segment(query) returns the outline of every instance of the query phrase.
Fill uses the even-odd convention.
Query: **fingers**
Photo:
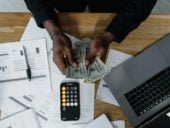
[[[107,49],[104,47],[103,43],[100,39],[97,39],[93,40],[90,47],[90,51],[86,58],[85,64],[88,65],[92,64],[95,58],[98,57],[103,60],[104,57],[105,59],[106,51]]]
[[[66,74],[66,70],[67,66],[64,56],[62,53],[53,53],[53,60],[59,69],[62,73],[63,74],[65,75]]]
[[[66,74],[66,70],[69,64],[71,64],[71,66],[76,67],[77,65],[73,60],[70,52],[67,51],[67,52],[54,53],[53,56],[53,60],[59,69],[62,73],[63,74],[65,75]]]
[[[96,57],[95,52],[94,50],[91,50],[89,54],[87,56],[85,62],[86,65],[90,65]]]
[[[63,34],[61,35],[59,35],[54,38],[53,39],[53,60],[56,64],[60,71],[64,74],[66,74],[66,69],[68,65],[74,66],[74,67],[78,65],[73,61],[73,60],[71,52],[72,52],[72,47],[71,42],[69,38]]]
[[[77,67],[77,63],[73,60],[72,52],[72,48],[70,48],[66,47],[64,52],[66,53],[64,53],[66,56],[66,60],[68,60],[68,62],[71,66],[76,67]]]

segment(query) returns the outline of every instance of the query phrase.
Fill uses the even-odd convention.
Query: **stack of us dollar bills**
[[[68,66],[66,73],[66,78],[81,79],[85,79],[85,82],[93,82],[102,78],[110,71],[106,68],[106,65],[99,59],[101,58],[96,57],[92,64],[88,66],[85,65],[86,54],[87,55],[89,53],[91,40],[90,38],[85,38],[75,43],[74,44],[74,48],[73,53],[74,51],[73,55],[75,59],[78,64],[78,67],[76,67]]]

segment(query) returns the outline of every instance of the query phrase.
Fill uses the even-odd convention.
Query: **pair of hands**
[[[53,36],[52,41],[53,39],[53,60],[59,69],[63,74],[66,74],[66,69],[68,65],[68,64],[74,67],[77,67],[78,65],[74,59],[72,52],[72,44],[70,39],[64,33],[60,33]],[[95,37],[92,41],[90,47],[90,52],[89,52],[85,61],[85,63],[87,66],[92,63],[95,58],[98,57],[99,57],[104,61],[107,51],[108,47],[110,43],[113,39],[112,33],[106,32],[101,36]]]

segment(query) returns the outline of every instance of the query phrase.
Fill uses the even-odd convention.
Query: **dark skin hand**
[[[113,41],[114,37],[110,32],[106,32],[106,31],[102,34],[100,35],[102,36],[98,36],[93,39],[90,46],[90,51],[86,58],[86,62],[85,60],[86,65],[88,65],[94,62],[92,61],[97,57],[99,57],[104,63],[106,55],[110,42],[111,43]]]
[[[66,73],[66,69],[68,65],[68,63],[74,67],[78,66],[77,65],[76,62],[73,61],[72,54],[72,44],[69,38],[63,33],[59,34],[58,34],[53,37],[53,60],[62,73],[64,74]]]
[[[72,45],[71,41],[61,30],[58,24],[54,20],[50,19],[51,20],[46,20],[43,24],[50,35],[51,34],[52,34],[51,38],[53,42],[53,60],[59,69],[62,73],[62,74],[66,74],[66,69],[68,65],[70,65],[74,67],[77,67],[77,65],[76,61],[73,60],[72,49]],[[85,62],[87,66],[91,64],[96,57],[98,57],[102,59],[104,62],[109,44],[113,41],[114,37],[110,32],[106,32],[106,31],[100,36],[98,36],[93,39],[91,43],[90,50],[90,51],[86,58]],[[56,32],[55,33],[55,34],[52,33]]]
[[[72,54],[72,44],[69,38],[69,37],[62,32],[60,27],[59,26],[59,25],[55,20],[51,19],[44,21],[43,24],[46,29],[48,32],[48,33],[52,35],[51,38],[53,42],[53,60],[61,72],[62,74],[66,74],[66,69],[68,64],[69,64],[74,67],[78,66],[77,65],[75,61],[73,61]],[[56,34],[53,34],[54,33]]]

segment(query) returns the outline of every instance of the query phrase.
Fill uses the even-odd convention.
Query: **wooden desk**
[[[134,55],[138,53],[144,49],[146,47],[170,32],[170,15],[151,15],[147,20],[140,25],[137,29],[130,33],[127,37],[121,44],[113,43],[112,43],[110,47],[121,51],[127,53]],[[78,38],[89,37],[93,37],[98,34],[100,34],[115,15],[116,14],[106,13],[71,13],[68,13],[64,14],[59,14],[61,25],[65,32],[69,33],[74,36]],[[0,42],[18,41],[21,37],[28,22],[31,15],[30,13],[0,13]],[[103,113],[106,113],[109,118],[113,120],[117,120],[121,119],[126,121],[126,128],[130,128],[132,127],[127,120],[127,119],[119,107],[114,106],[106,103],[104,103],[98,100],[95,100],[95,117],[96,117]],[[97,90],[97,86],[96,84],[96,88]]]

